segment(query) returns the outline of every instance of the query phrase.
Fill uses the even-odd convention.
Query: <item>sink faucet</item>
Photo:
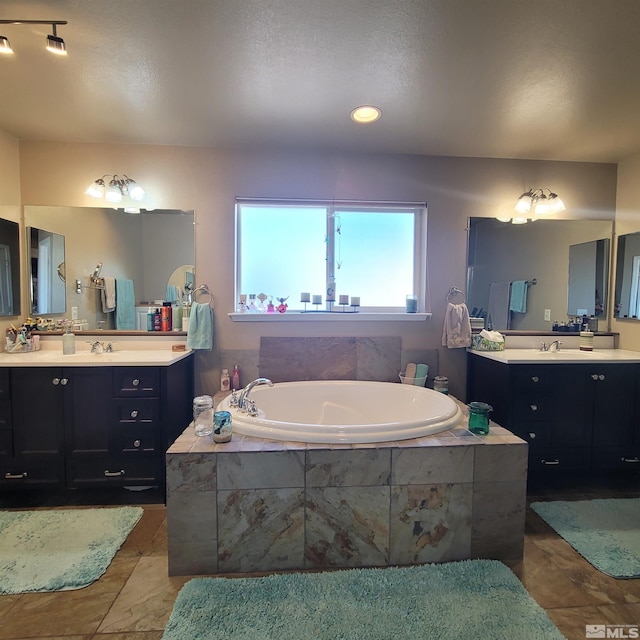
[[[273,388],[274,384],[270,379],[266,378],[257,378],[248,384],[241,393],[238,402],[238,411],[245,411],[249,408],[247,403],[249,402],[248,398],[249,394],[254,387],[260,385],[265,384]]]
[[[560,351],[560,345],[563,344],[561,340],[554,340],[548,347],[548,351]]]
[[[111,342],[105,343],[96,340],[89,342],[91,349],[90,353],[111,353],[113,350],[113,346]]]

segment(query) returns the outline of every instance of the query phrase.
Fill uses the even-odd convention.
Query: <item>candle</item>
[[[360,306],[360,297],[351,296],[351,306],[357,307],[355,306]]]
[[[321,304],[322,302],[322,296],[320,295],[313,295],[312,300],[314,305],[315,304]]]
[[[349,296],[347,295],[342,294],[340,295],[339,296],[339,304],[342,305],[348,305],[349,303]]]
[[[310,293],[308,292],[302,292],[300,295],[300,302],[310,302]]]

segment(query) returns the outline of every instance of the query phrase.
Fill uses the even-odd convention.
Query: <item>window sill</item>
[[[228,316],[235,322],[337,322],[390,321],[398,321],[402,322],[411,321],[425,321],[431,317],[432,313],[378,313],[360,312],[356,313],[348,312],[302,312],[293,311],[282,313],[229,313]]]

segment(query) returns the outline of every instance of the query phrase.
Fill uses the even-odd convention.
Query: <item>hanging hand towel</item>
[[[490,328],[494,330],[506,330],[510,328],[510,319],[509,302],[511,282],[491,282],[489,292],[488,313],[491,323]]]
[[[194,350],[204,350],[211,351],[213,344],[213,312],[209,304],[197,303],[192,303],[187,332],[187,347]]]
[[[115,277],[106,276],[102,278],[104,287],[101,291],[101,295],[102,309],[104,313],[113,312],[116,308],[116,298]]]
[[[442,344],[449,348],[463,348],[471,345],[471,328],[468,309],[464,303],[458,304],[448,303],[445,313],[445,318],[443,331]]]
[[[134,283],[131,279],[119,279],[116,279],[116,314],[115,321],[116,329],[121,330],[136,330],[135,311]]]
[[[166,293],[165,300],[171,302],[176,302],[182,300],[182,296],[179,288],[173,285],[168,284],[166,288]]]
[[[512,281],[510,289],[510,303],[509,307],[510,311],[521,313],[526,313],[527,307],[527,292],[528,286],[527,281],[522,280],[520,281]]]

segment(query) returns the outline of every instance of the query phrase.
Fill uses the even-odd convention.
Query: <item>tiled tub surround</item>
[[[417,439],[379,444],[330,445],[278,442],[237,435],[227,444],[215,444],[208,438],[197,438],[189,426],[167,452],[167,496],[169,575],[187,575],[416,564],[474,558],[493,558],[514,564],[522,560],[526,490],[527,443],[492,422],[489,436],[473,436],[463,424],[450,431]]]

